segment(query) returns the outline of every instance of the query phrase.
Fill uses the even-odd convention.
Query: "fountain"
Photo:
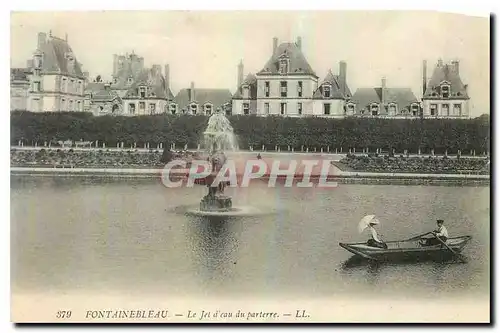
[[[214,185],[214,181],[218,173],[222,168],[226,162],[227,158],[224,152],[229,150],[234,151],[236,148],[236,142],[232,127],[228,119],[219,110],[209,118],[207,128],[203,134],[204,138],[204,143],[209,155],[208,160],[211,164],[212,170],[211,174],[205,179],[208,189],[208,194],[204,196],[200,203],[200,210],[204,211],[227,212],[232,210],[232,201],[231,197],[225,195],[224,191],[226,184],[222,182]]]
[[[247,206],[233,207],[232,198],[224,193],[225,189],[228,184],[225,182],[214,183],[217,175],[228,159],[225,153],[229,151],[233,152],[237,150],[237,142],[230,122],[220,110],[217,110],[209,119],[207,127],[203,134],[203,145],[208,155],[207,161],[212,165],[211,173],[204,180],[209,192],[201,199],[198,209],[188,209],[185,213],[192,215],[204,217],[217,218],[237,217],[258,215],[266,212]]]

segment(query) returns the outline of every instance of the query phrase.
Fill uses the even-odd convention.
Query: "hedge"
[[[295,152],[302,149],[332,151],[341,149],[345,152],[354,147],[357,151],[368,148],[371,152],[380,149],[387,151],[394,149],[398,152],[407,151],[414,154],[420,149],[422,153],[430,152],[432,148],[437,155],[447,151],[451,154],[461,150],[464,155],[474,150],[477,154],[490,151],[490,118],[486,115],[472,119],[396,119],[354,118],[334,119],[318,117],[295,118],[274,116],[262,117],[243,115],[228,116],[233,126],[240,149],[260,149],[264,145],[269,151],[279,147],[283,150],[294,148]],[[140,148],[147,142],[152,146],[166,142],[175,143],[178,148],[187,144],[189,148],[196,148],[201,141],[202,134],[208,120],[208,116],[172,115],[166,114],[130,117],[122,116],[94,116],[89,113],[66,112],[48,113],[13,112],[11,116],[11,144],[16,145],[21,140],[28,145],[69,140],[76,141],[98,141],[111,148],[122,142],[127,146],[135,143]]]

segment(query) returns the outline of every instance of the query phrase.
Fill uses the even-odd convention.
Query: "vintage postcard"
[[[24,323],[490,323],[490,275],[490,18],[433,11],[156,11],[46,12],[11,12],[10,91],[11,322]]]

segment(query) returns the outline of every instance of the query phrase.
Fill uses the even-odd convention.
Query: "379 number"
[[[67,319],[71,318],[72,312],[73,311],[57,311],[56,317],[59,319]]]

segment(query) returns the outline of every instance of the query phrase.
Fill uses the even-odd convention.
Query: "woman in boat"
[[[377,221],[375,220],[371,220],[373,221],[368,224],[368,227],[371,233],[372,238],[367,241],[367,245],[369,246],[387,249],[387,244],[382,241],[378,238],[378,235],[376,230],[374,227],[377,223]]]
[[[431,233],[435,236],[432,238],[428,238],[424,239],[424,241],[423,245],[429,246],[442,244],[442,242],[446,242],[448,238],[448,232],[445,226],[444,225],[444,220],[438,218],[437,223],[437,229]]]

